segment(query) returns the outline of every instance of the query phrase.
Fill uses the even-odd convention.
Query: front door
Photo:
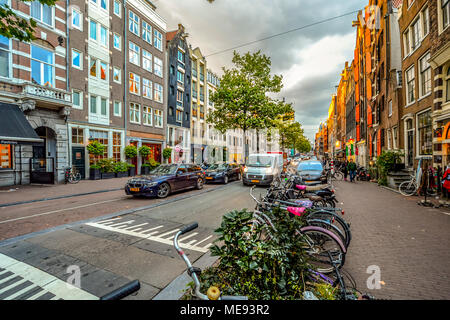
[[[407,132],[407,148],[408,152],[407,157],[407,162],[408,160],[407,166],[412,167],[414,162],[414,132],[415,131],[411,130]]]
[[[72,147],[72,163],[73,165],[81,175],[81,179],[85,179],[85,148],[83,147]]]

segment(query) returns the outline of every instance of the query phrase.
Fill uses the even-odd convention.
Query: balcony
[[[54,106],[60,107],[63,106],[71,106],[72,102],[72,93],[62,90],[43,86],[35,84],[26,84],[23,88],[23,95],[26,97],[35,99],[45,105]]]

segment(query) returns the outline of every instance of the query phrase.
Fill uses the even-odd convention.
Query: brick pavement
[[[367,182],[335,182],[337,197],[345,211],[345,219],[351,223],[352,239],[344,269],[350,272],[357,282],[357,286],[360,291],[370,293],[378,298],[387,299],[450,299],[450,215],[443,209],[428,208],[417,205],[418,197],[412,197],[408,198],[380,187],[373,183]],[[379,266],[381,271],[381,289],[368,290],[366,283],[370,274],[366,273],[367,267],[373,265]]]

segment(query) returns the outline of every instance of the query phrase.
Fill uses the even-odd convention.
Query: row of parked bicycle
[[[294,174],[286,173],[273,181],[265,194],[258,197],[253,194],[255,186],[250,189],[250,194],[256,203],[252,221],[252,230],[263,230],[260,237],[267,238],[273,237],[278,231],[275,227],[274,220],[278,216],[273,212],[281,210],[287,214],[293,219],[302,216],[305,223],[298,231],[298,235],[302,236],[306,243],[305,252],[311,257],[311,263],[314,267],[314,273],[322,280],[338,288],[339,298],[345,300],[356,299],[355,293],[356,285],[353,279],[347,272],[344,277],[341,269],[344,265],[346,256],[352,237],[349,223],[344,218],[344,210],[335,206],[339,203],[336,198],[333,184],[326,184],[306,185],[300,177]],[[208,295],[202,294],[200,290],[200,284],[197,274],[199,270],[192,267],[189,260],[177,243],[178,236],[196,228],[197,224],[193,224],[180,231],[174,238],[174,245],[180,255],[188,266],[188,271],[194,281],[196,296],[201,299],[212,299]],[[233,300],[246,298],[244,297],[220,297],[216,295],[214,299]],[[373,299],[368,295],[360,295],[364,299]],[[352,282],[350,291],[348,285],[348,281]],[[309,295],[307,299],[315,299]]]

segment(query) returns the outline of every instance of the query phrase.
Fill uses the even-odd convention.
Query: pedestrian
[[[354,182],[355,177],[356,173],[356,169],[357,169],[355,161],[354,163],[352,158],[350,161],[347,167],[347,168],[349,172],[350,178],[350,182]]]
[[[445,196],[446,201],[449,201],[450,195],[450,165],[447,165],[446,170],[444,173],[442,180],[443,180],[443,189],[442,187],[444,198]]]
[[[347,181],[348,171],[348,160],[345,160],[345,161],[342,166],[342,170],[344,177],[344,181]]]

